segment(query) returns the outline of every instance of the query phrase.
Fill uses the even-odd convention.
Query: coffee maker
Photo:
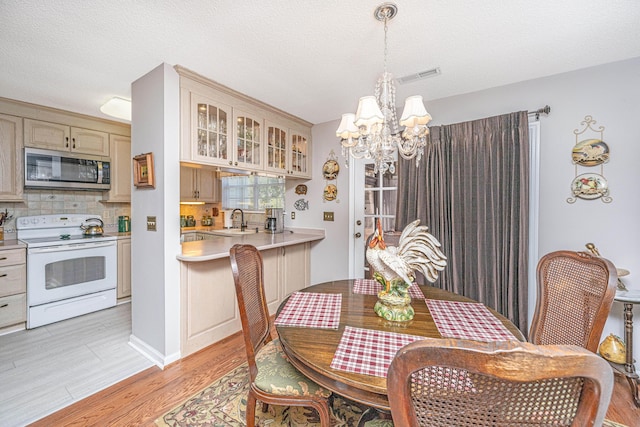
[[[270,233],[282,233],[284,230],[284,213],[282,208],[266,208],[265,213],[266,218],[265,223],[265,232]]]

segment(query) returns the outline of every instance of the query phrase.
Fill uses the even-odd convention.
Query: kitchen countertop
[[[26,244],[16,239],[11,239],[7,240],[4,240],[0,241],[0,250],[11,249],[26,248]]]
[[[232,246],[236,244],[249,244],[254,246],[259,250],[264,250],[315,241],[324,239],[325,235],[324,230],[318,229],[288,229],[281,233],[272,234],[263,232],[233,236],[217,236],[217,238],[206,240],[202,240],[182,243],[182,253],[177,255],[177,259],[184,262],[196,262],[224,258],[229,256],[229,251]]]

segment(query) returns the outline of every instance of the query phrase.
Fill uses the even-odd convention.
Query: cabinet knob
[[[3,274],[2,275],[1,273],[0,278],[2,277],[5,277],[9,274],[5,273]]]
[[[69,137],[65,137],[65,142],[66,140],[65,147],[69,147]]]
[[[72,138],[73,146],[71,147],[75,149],[76,147],[75,141],[76,143],[75,138]]]
[[[7,304],[0,305],[0,308],[3,308],[8,306],[8,302]]]
[[[231,161],[229,161],[229,165],[233,165],[233,162]]]
[[[358,233],[355,233],[354,237],[356,238],[360,238],[362,236],[360,232],[356,232]]]

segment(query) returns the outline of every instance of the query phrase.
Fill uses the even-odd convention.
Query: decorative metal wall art
[[[328,159],[323,165],[322,171],[325,182],[325,186],[323,192],[323,202],[334,201],[339,204],[339,200],[337,197],[338,191],[336,183],[337,177],[340,169],[335,152],[331,149]]]
[[[588,200],[601,199],[603,203],[609,203],[613,200],[609,195],[609,190],[608,183],[604,175],[604,164],[609,161],[610,152],[609,147],[603,140],[604,126],[599,126],[597,129],[593,127],[597,122],[591,116],[587,115],[581,123],[583,130],[575,129],[574,132],[576,141],[572,151],[572,162],[575,166],[575,178],[572,180],[571,187],[572,196],[567,199],[567,203],[575,203],[578,198]],[[583,139],[587,130],[594,134],[591,138]],[[599,166],[599,171],[592,171],[587,172],[584,168],[593,168]]]

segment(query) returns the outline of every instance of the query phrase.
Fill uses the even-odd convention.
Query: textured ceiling
[[[112,96],[130,97],[130,84],[161,63],[179,64],[241,92],[314,123],[338,119],[343,112],[354,111],[359,97],[372,94],[376,80],[383,68],[383,25],[373,17],[373,10],[383,1],[367,0],[300,0],[296,1],[234,0],[63,0],[59,1],[0,0],[0,96],[102,117],[98,107]],[[398,105],[409,95],[420,94],[431,100],[640,56],[640,0],[480,0],[397,0],[398,14],[389,24],[389,49],[388,70],[398,77],[437,67],[441,68],[440,76],[398,86]]]

